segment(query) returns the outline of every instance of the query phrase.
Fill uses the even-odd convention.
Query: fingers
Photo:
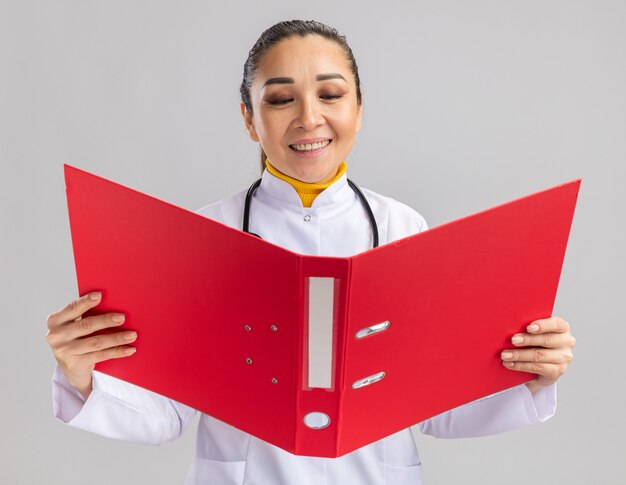
[[[101,300],[102,294],[98,291],[89,293],[71,302],[65,307],[58,311],[48,316],[47,321],[48,329],[52,330],[68,322],[75,320],[88,310],[98,304]]]
[[[102,299],[102,293],[98,291],[83,295],[60,310],[48,316],[47,322],[48,328],[46,339],[52,350],[59,366],[69,383],[77,389],[86,398],[91,390],[91,374],[98,362],[130,356],[135,353],[136,348],[130,344],[136,340],[137,334],[133,331],[115,331],[106,333],[106,329],[114,329],[124,323],[126,315],[119,313],[110,313],[82,318],[83,314],[100,303]]]
[[[575,339],[570,333],[546,333],[531,335],[533,334],[522,333],[514,335],[511,339],[511,343],[517,347],[525,347],[532,346],[550,348],[559,348],[564,347],[573,348],[575,345]]]
[[[87,354],[83,355],[91,364],[95,365],[96,363],[111,359],[123,358],[134,354],[137,349],[132,346],[118,346]]]
[[[526,329],[528,333],[520,333],[513,336],[511,340],[512,344],[519,347],[526,346],[533,346],[549,348],[558,348],[562,347],[573,348],[576,342],[574,337],[570,333],[570,324],[561,317],[554,316],[549,318],[536,320],[530,323]]]
[[[128,345],[136,340],[137,334],[133,330],[108,334],[101,334],[73,340],[64,345],[53,347],[54,355],[68,379],[72,379],[76,382],[84,380],[91,372],[95,364],[104,360],[129,356],[135,353],[136,348]]]
[[[101,334],[79,339],[73,341],[64,348],[63,352],[72,355],[78,355],[103,351],[114,347],[127,345],[137,339],[137,333],[133,331],[125,331],[123,332],[117,332],[109,334]]]
[[[570,349],[558,349],[535,348],[531,349],[516,349],[506,350],[501,353],[502,362],[505,367],[514,370],[530,372],[543,376],[549,379],[557,379],[560,375],[564,374],[573,357]]]
[[[52,331],[51,334],[57,334],[62,335],[63,339],[67,341],[83,337],[104,329],[121,326],[125,320],[125,315],[120,313],[110,313],[107,314],[89,317],[69,323]]]
[[[571,351],[560,349],[532,348],[534,349],[518,349],[506,350],[501,353],[501,357],[504,363],[507,367],[507,363],[516,362],[545,363],[561,364],[571,362],[573,358]]]
[[[46,338],[49,345],[55,350],[60,347],[65,346],[75,340],[80,339],[98,331],[122,325],[125,320],[125,315],[118,313],[111,313],[109,314],[99,315],[73,321],[65,324],[59,325],[48,331]]]
[[[538,382],[543,385],[548,385],[554,382],[567,371],[567,364],[562,364],[538,362],[518,362],[504,361],[503,363],[508,369],[516,371],[521,371],[538,374]]]
[[[557,316],[553,316],[546,319],[542,319],[536,320],[532,322],[528,325],[527,330],[531,334],[554,333],[564,333],[569,332],[570,328],[569,323],[562,318]]]
[[[552,317],[545,319],[536,320],[527,326],[527,333],[520,333],[513,336],[511,342],[517,348],[504,350],[501,354],[502,364],[509,369],[519,371],[534,373],[538,376],[535,382],[540,386],[552,384],[564,374],[573,358],[572,350],[575,345],[575,338],[571,335],[569,323],[559,317]]]

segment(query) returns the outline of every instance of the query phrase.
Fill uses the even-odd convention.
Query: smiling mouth
[[[318,142],[309,144],[292,144],[288,146],[295,151],[302,152],[312,151],[320,149],[326,147],[333,141],[330,139],[322,142]]]

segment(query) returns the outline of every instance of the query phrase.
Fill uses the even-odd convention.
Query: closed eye
[[[285,104],[290,101],[292,101],[292,99],[278,99],[276,100],[272,100],[268,102],[271,105],[280,105]]]
[[[273,105],[283,105],[288,103],[294,100],[291,98],[287,98],[289,99],[277,99],[269,101],[268,100],[268,104]],[[344,95],[321,95],[320,97],[325,100],[329,100],[338,99],[342,97]]]

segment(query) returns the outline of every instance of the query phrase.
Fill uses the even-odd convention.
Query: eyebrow
[[[263,85],[263,87],[273,84],[291,84],[295,83],[295,79],[288,77],[278,77],[274,78],[269,78]],[[320,74],[316,76],[316,81],[322,81],[332,79],[341,79],[346,82],[347,82],[345,78],[340,74],[338,73],[329,73],[325,74]]]

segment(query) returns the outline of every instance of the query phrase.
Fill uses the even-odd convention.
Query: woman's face
[[[315,34],[304,37],[292,37],[281,41],[267,50],[261,59],[250,92],[253,114],[249,114],[241,102],[241,109],[250,137],[261,144],[271,164],[281,172],[302,181],[312,183],[325,183],[334,177],[341,162],[347,158],[361,125],[362,109],[357,104],[355,80],[343,51],[336,43]],[[322,141],[321,147],[311,150],[306,144]]]

